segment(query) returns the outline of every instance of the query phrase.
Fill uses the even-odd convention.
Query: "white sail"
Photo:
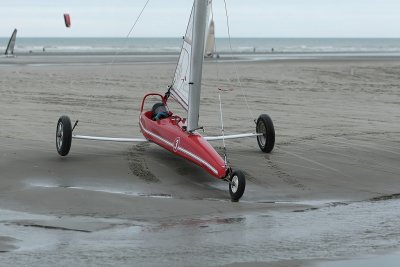
[[[193,6],[186,33],[183,39],[183,44],[174,78],[170,91],[172,96],[188,111],[187,126],[187,130],[191,132],[198,128],[200,100],[201,85],[203,58],[204,60],[205,35],[207,19],[207,7],[210,1],[206,0],[195,0]]]
[[[171,96],[180,103],[185,110],[188,111],[189,99],[189,86],[190,70],[190,63],[192,50],[193,28],[193,11],[194,7],[193,5],[190,17],[185,36],[183,38],[183,43],[180,55],[176,69],[174,79],[171,88]]]
[[[207,37],[205,47],[205,51],[204,56],[207,57],[213,57],[213,56],[215,52],[215,27],[213,19],[212,18],[210,22],[208,25]]]
[[[16,39],[17,29],[14,29],[13,33],[12,34],[7,47],[5,51],[5,55],[12,55],[14,54],[14,50]]]

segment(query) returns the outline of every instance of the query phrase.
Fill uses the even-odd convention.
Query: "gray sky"
[[[227,0],[231,32],[232,37],[400,37],[400,0],[250,0]],[[15,0],[0,0],[0,36],[5,37],[10,36],[14,28],[19,28],[18,36],[33,37],[125,37],[144,4],[147,0]],[[136,28],[131,36],[150,37],[171,37],[182,36],[185,30],[193,0],[151,0]],[[213,0],[216,25],[216,35],[222,37],[227,36],[224,6],[222,0]],[[69,13],[72,21],[72,27],[68,29],[64,27],[63,13]]]

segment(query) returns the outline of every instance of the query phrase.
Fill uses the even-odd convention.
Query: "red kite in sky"
[[[66,13],[64,15],[65,26],[69,28],[71,26],[71,22],[70,15]]]

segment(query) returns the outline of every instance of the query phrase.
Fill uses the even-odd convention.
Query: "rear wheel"
[[[62,156],[66,156],[69,153],[71,145],[72,139],[72,127],[70,118],[67,116],[61,116],[58,121],[57,125],[56,134],[56,146],[58,154]]]
[[[263,152],[269,153],[273,150],[275,142],[275,132],[273,123],[270,117],[266,114],[263,114],[259,116],[259,117],[256,124],[256,131],[257,133],[261,133],[262,135],[257,136],[257,141],[260,148]]]
[[[243,172],[239,170],[237,170],[232,173],[230,177],[229,190],[232,202],[238,202],[239,200],[242,196],[245,190],[246,183],[245,176]]]

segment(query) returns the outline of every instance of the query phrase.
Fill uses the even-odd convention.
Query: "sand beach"
[[[25,56],[0,59],[0,253],[1,262],[6,266],[308,266],[323,266],[325,260],[351,259],[364,256],[396,253],[400,248],[400,235],[398,230],[400,185],[400,59],[395,57],[327,57],[309,59],[274,60],[210,61],[204,63],[200,124],[204,126],[204,135],[219,135],[221,130],[218,95],[221,87],[225,133],[254,132],[254,118],[263,113],[270,114],[275,126],[276,144],[272,154],[262,154],[254,138],[226,142],[228,158],[234,168],[246,172],[247,188],[239,204],[230,202],[227,184],[212,177],[195,165],[179,158],[153,144],[135,145],[73,140],[70,154],[63,158],[57,154],[55,144],[56,123],[60,115],[69,115],[73,121],[80,120],[75,133],[91,135],[123,137],[142,137],[137,123],[142,96],[150,91],[164,93],[171,81],[176,64],[176,56],[118,56],[112,65],[103,56]],[[222,142],[216,141],[212,145],[222,152]]]

